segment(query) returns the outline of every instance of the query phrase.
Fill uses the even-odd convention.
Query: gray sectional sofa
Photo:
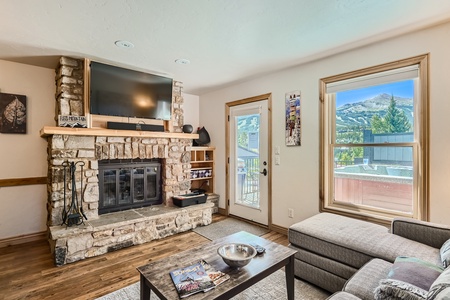
[[[291,226],[288,232],[290,247],[298,251],[295,257],[295,275],[328,291],[334,293],[330,299],[374,299],[374,292],[380,285],[381,280],[388,278],[394,263],[399,256],[416,258],[424,264],[435,266],[443,270],[440,252],[440,248],[450,237],[450,227],[416,220],[403,218],[394,220],[389,228],[372,223],[329,213],[321,213]]]

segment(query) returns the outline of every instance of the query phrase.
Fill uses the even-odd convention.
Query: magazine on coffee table
[[[179,269],[174,270],[170,272],[170,275],[179,295],[180,298],[184,298],[190,295],[200,292],[205,292],[215,287],[215,285],[206,272],[202,264],[199,261],[198,263]]]
[[[221,271],[217,270],[205,261],[203,260],[200,261],[200,262],[203,266],[206,272],[212,281],[213,281],[215,286],[217,286],[222,283],[229,279],[230,277],[229,275],[224,273]]]
[[[201,260],[199,262],[189,266],[171,271],[170,274],[180,298],[184,298],[193,294],[200,292],[206,292],[210,290],[229,279],[229,275],[217,270],[205,261]]]

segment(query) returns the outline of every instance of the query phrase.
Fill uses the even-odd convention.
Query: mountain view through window
[[[335,130],[333,151],[334,157],[334,200],[336,201],[376,208],[411,213],[413,208],[413,151],[414,133],[414,79],[335,93]]]

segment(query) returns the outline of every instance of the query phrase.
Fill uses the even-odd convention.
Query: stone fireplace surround
[[[48,139],[48,200],[47,204],[48,216],[48,236],[52,252],[57,266],[100,255],[123,248],[144,243],[189,230],[198,226],[211,224],[214,203],[200,204],[183,208],[175,207],[172,202],[172,196],[190,192],[190,153],[193,136],[181,133],[182,115],[181,83],[175,83],[174,88],[174,99],[173,132],[158,133],[85,128],[73,128],[44,127],[41,131],[41,136]],[[98,182],[98,161],[108,159],[151,159],[160,158],[162,166],[162,198],[164,204],[101,215],[98,214],[99,189]],[[57,91],[56,95],[57,105],[56,114],[66,114],[81,115],[79,100],[83,102],[83,95],[78,94],[83,84],[80,69],[83,65],[83,61],[62,57],[56,73]],[[85,163],[83,170],[83,183],[77,181],[76,186],[78,199],[82,199],[82,206],[87,219],[83,225],[70,227],[62,225],[62,212],[64,204],[64,169],[62,164],[66,161],[71,162],[81,161]],[[66,201],[70,200],[71,190],[67,189]],[[79,169],[75,177],[81,178]],[[70,102],[75,97],[74,104]]]

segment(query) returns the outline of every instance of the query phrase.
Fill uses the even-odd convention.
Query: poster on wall
[[[26,96],[14,94],[0,93],[0,133],[17,133],[24,134],[26,133],[27,121]]]
[[[301,146],[301,95],[300,91],[294,91],[285,94],[285,120],[286,124],[285,129],[285,142],[286,146]]]

